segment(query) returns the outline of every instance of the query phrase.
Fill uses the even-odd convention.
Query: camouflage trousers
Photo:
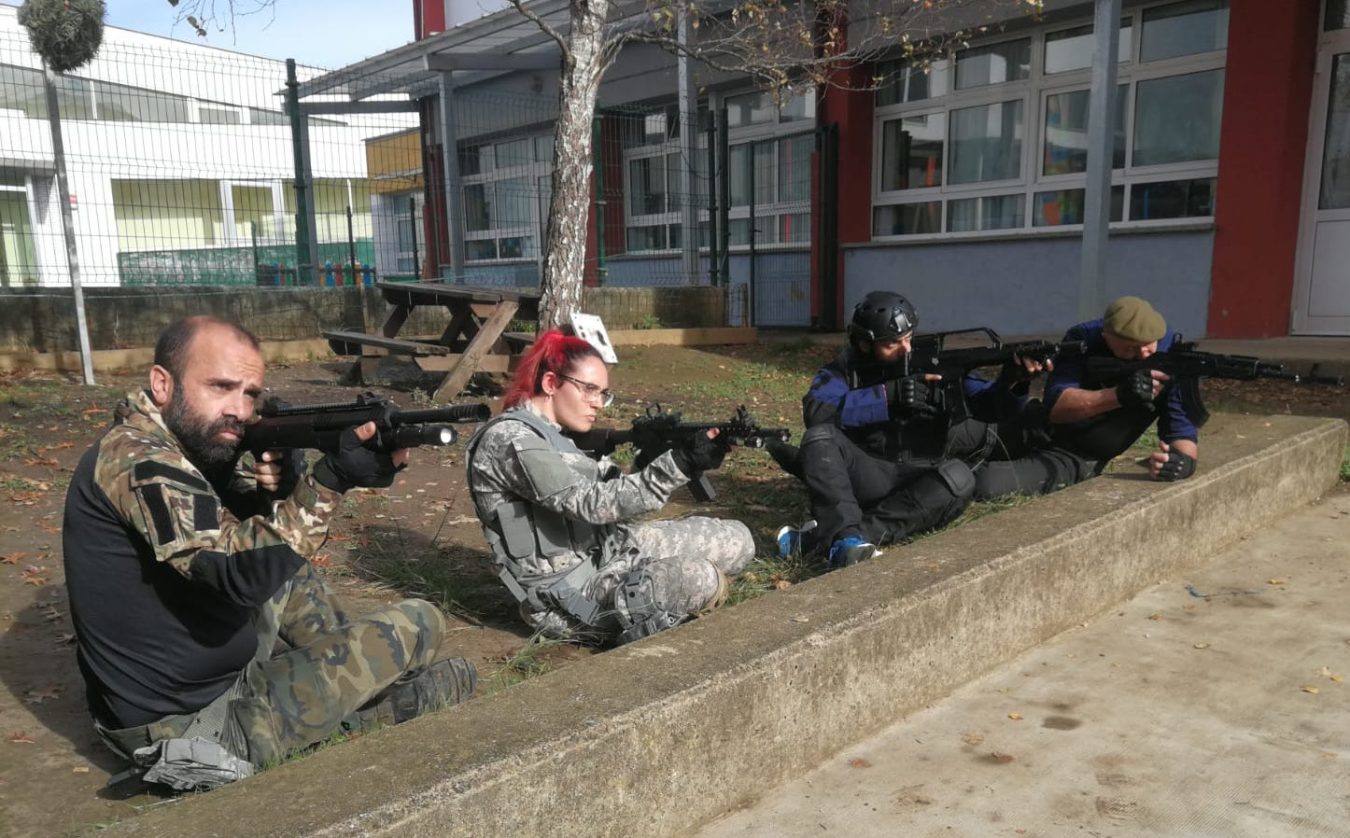
[[[173,716],[128,731],[100,731],[120,751],[165,739],[204,734],[259,769],[276,763],[287,755],[361,724],[361,709],[372,707],[381,692],[403,674],[433,663],[447,628],[444,616],[430,603],[412,598],[356,619],[349,619],[308,562],[255,615],[258,651],[231,688],[204,709],[192,714]],[[273,655],[278,639],[290,648]],[[203,729],[202,720],[214,720]]]
[[[619,528],[625,547],[618,555],[610,557],[586,588],[587,597],[602,607],[602,624],[594,631],[578,630],[574,621],[559,610],[525,615],[544,635],[565,638],[581,637],[603,642],[614,639],[620,630],[615,610],[615,591],[627,576],[637,571],[644,571],[650,576],[654,601],[664,610],[672,613],[696,615],[714,609],[725,597],[728,579],[740,574],[754,557],[755,545],[749,529],[740,521],[693,516],[687,518],[623,525]]]

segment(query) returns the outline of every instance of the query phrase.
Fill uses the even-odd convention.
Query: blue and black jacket
[[[1064,391],[1071,388],[1093,390],[1105,389],[1108,384],[1090,380],[1086,374],[1086,357],[1113,357],[1105,340],[1102,320],[1098,319],[1075,325],[1066,332],[1063,341],[1084,341],[1088,350],[1080,357],[1058,359],[1047,383],[1045,395],[1046,410],[1051,410]],[[1182,439],[1197,441],[1199,421],[1184,406],[1180,387],[1168,386],[1161,395],[1157,422],[1159,440],[1169,443]],[[1158,343],[1157,352],[1168,352],[1182,339],[1179,333],[1169,332]],[[1100,421],[1102,416],[1062,426],[1071,430],[1083,430]]]
[[[939,456],[944,452],[947,427],[944,420],[931,421],[897,416],[883,379],[883,369],[869,359],[862,359],[849,347],[818,371],[803,401],[804,424],[808,428],[827,423],[835,424],[857,445],[875,456],[890,459]],[[975,421],[992,423],[1015,417],[1024,406],[1027,384],[1021,383],[1008,388],[974,375],[966,375],[962,386],[970,413]]]

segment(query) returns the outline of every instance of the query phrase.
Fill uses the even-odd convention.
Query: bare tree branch
[[[572,54],[567,40],[559,31],[526,5],[526,0],[508,0],[520,14],[536,24],[539,29],[555,41],[560,48],[564,60],[570,60]]]

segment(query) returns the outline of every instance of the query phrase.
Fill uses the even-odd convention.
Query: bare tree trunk
[[[571,28],[567,35],[568,51],[564,54],[559,93],[559,113],[555,128],[554,165],[544,258],[539,326],[541,330],[570,324],[570,316],[580,309],[591,197],[592,155],[592,132],[598,89],[604,69],[604,38],[610,0],[571,0]]]

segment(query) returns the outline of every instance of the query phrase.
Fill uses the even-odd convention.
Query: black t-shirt
[[[71,613],[79,640],[77,658],[85,680],[91,713],[101,724],[114,729],[143,725],[169,715],[196,712],[223,693],[255,655],[258,639],[251,620],[256,609],[230,601],[157,560],[145,538],[122,520],[110,499],[94,480],[99,448],[97,444],[80,459],[67,494],[63,530],[65,570]]]

